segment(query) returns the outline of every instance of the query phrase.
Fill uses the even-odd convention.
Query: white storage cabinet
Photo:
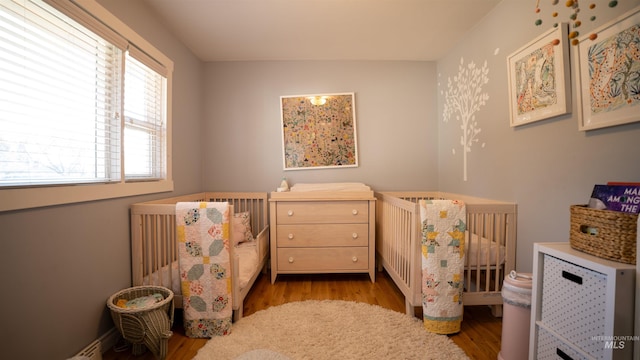
[[[535,243],[534,247],[532,303],[529,359],[543,360],[548,359],[578,360],[607,359],[633,359],[635,266],[603,259],[572,249],[569,243]]]

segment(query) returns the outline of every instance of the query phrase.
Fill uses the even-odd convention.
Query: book
[[[634,185],[633,183],[629,183],[629,185],[595,185],[589,203],[589,208],[603,209],[636,214],[640,214],[640,184]]]

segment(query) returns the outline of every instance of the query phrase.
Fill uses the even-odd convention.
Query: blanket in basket
[[[227,202],[178,202],[176,206],[176,223],[181,283],[181,290],[183,297],[183,312],[185,333],[189,337],[202,338],[229,334],[231,330],[232,314],[231,281],[231,270],[229,246],[229,207]]]
[[[419,200],[422,231],[422,298],[424,326],[428,331],[440,334],[452,334],[460,331],[463,312],[462,300],[464,263],[464,239],[466,228],[466,207],[463,202],[454,200]]]

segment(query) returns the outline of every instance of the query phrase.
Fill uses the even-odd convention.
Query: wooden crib
[[[503,280],[506,274],[515,269],[517,208],[516,204],[440,192],[415,192],[376,192],[377,203],[376,216],[376,249],[379,270],[385,269],[404,295],[407,315],[415,315],[415,307],[422,306],[421,281],[421,242],[422,238],[420,212],[418,201],[422,199],[452,199],[461,200],[466,203],[468,240],[465,248],[466,257],[465,261],[463,305],[491,305],[493,315],[502,316],[502,300],[501,291]]]
[[[176,307],[182,307],[175,228],[176,224],[175,213],[175,205],[179,202],[194,202],[198,201],[215,202],[228,202],[231,206],[231,213],[249,212],[252,232],[255,243],[230,246],[232,274],[232,292],[234,320],[242,318],[243,301],[261,271],[266,269],[269,250],[268,197],[266,192],[205,192],[135,204],[131,205],[131,238],[132,276],[133,286],[146,285],[164,286],[171,289],[175,294]]]

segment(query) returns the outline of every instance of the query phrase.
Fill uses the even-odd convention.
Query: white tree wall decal
[[[459,66],[458,75],[448,79],[448,89],[445,96],[443,119],[447,123],[454,115],[456,120],[460,121],[462,133],[460,140],[460,144],[463,148],[463,179],[467,182],[467,155],[471,150],[473,144],[479,142],[478,135],[481,131],[476,120],[476,114],[489,98],[489,94],[482,91],[482,86],[488,83],[488,71],[489,73],[486,60],[481,68],[477,68],[473,61],[465,67],[463,58],[461,58]],[[452,152],[455,154],[455,147]]]

